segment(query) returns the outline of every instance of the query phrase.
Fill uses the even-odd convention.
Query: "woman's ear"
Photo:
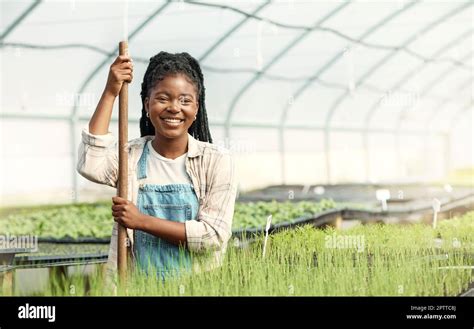
[[[144,106],[147,113],[148,113],[149,109],[149,105],[148,104],[149,99],[147,96],[144,101]]]
[[[196,109],[194,121],[195,120],[197,119],[197,115],[199,111],[199,102],[196,102]]]

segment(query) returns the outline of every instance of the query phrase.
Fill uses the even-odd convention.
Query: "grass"
[[[133,275],[125,288],[119,287],[117,295],[142,296],[278,296],[308,295],[313,296],[454,296],[464,291],[473,279],[471,268],[455,268],[461,266],[473,266],[474,244],[474,211],[462,216],[440,222],[436,229],[420,224],[405,226],[376,224],[370,225],[360,225],[343,232],[328,228],[322,230],[307,226],[270,236],[266,257],[262,258],[262,235],[255,243],[244,249],[237,249],[230,244],[223,266],[212,271],[172,278],[162,283],[153,276]],[[69,278],[64,292],[57,284],[43,294],[47,295],[110,295],[112,291],[105,289],[103,275],[97,274],[88,282],[82,277]],[[72,286],[75,293],[70,293]]]
[[[40,237],[61,238],[71,238],[75,239],[87,237],[98,238],[110,238],[113,221],[111,213],[111,202],[105,201],[99,203],[26,208],[6,211],[0,217],[0,232],[7,232],[11,235],[36,235]],[[328,209],[336,208],[337,204],[331,200],[323,200],[319,202],[302,201],[298,202],[264,202],[236,203],[233,224],[233,229],[259,227],[265,225],[268,214],[273,214],[273,223],[291,221],[303,216],[313,215]]]

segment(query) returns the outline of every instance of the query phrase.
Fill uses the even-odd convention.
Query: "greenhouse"
[[[4,0],[0,2],[1,134],[0,282],[1,296],[459,296],[474,296],[474,195],[473,76],[474,10],[473,1],[201,1],[78,1]]]

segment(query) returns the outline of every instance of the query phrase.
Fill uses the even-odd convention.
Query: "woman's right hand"
[[[131,83],[133,78],[133,60],[127,55],[119,55],[111,65],[108,76],[105,92],[109,93],[116,97],[119,95],[123,82]]]

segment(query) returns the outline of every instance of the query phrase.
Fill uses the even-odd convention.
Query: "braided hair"
[[[212,143],[212,139],[209,128],[205,103],[205,91],[203,75],[198,61],[186,52],[173,54],[162,51],[151,58],[143,79],[141,92],[142,106],[142,115],[140,119],[140,129],[141,137],[148,135],[155,135],[155,129],[149,117],[146,116],[145,103],[145,99],[149,96],[151,89],[155,86],[157,82],[163,80],[166,76],[180,73],[188,77],[195,86],[197,91],[199,106],[197,117],[188,130],[188,133],[198,140],[206,142]]]

